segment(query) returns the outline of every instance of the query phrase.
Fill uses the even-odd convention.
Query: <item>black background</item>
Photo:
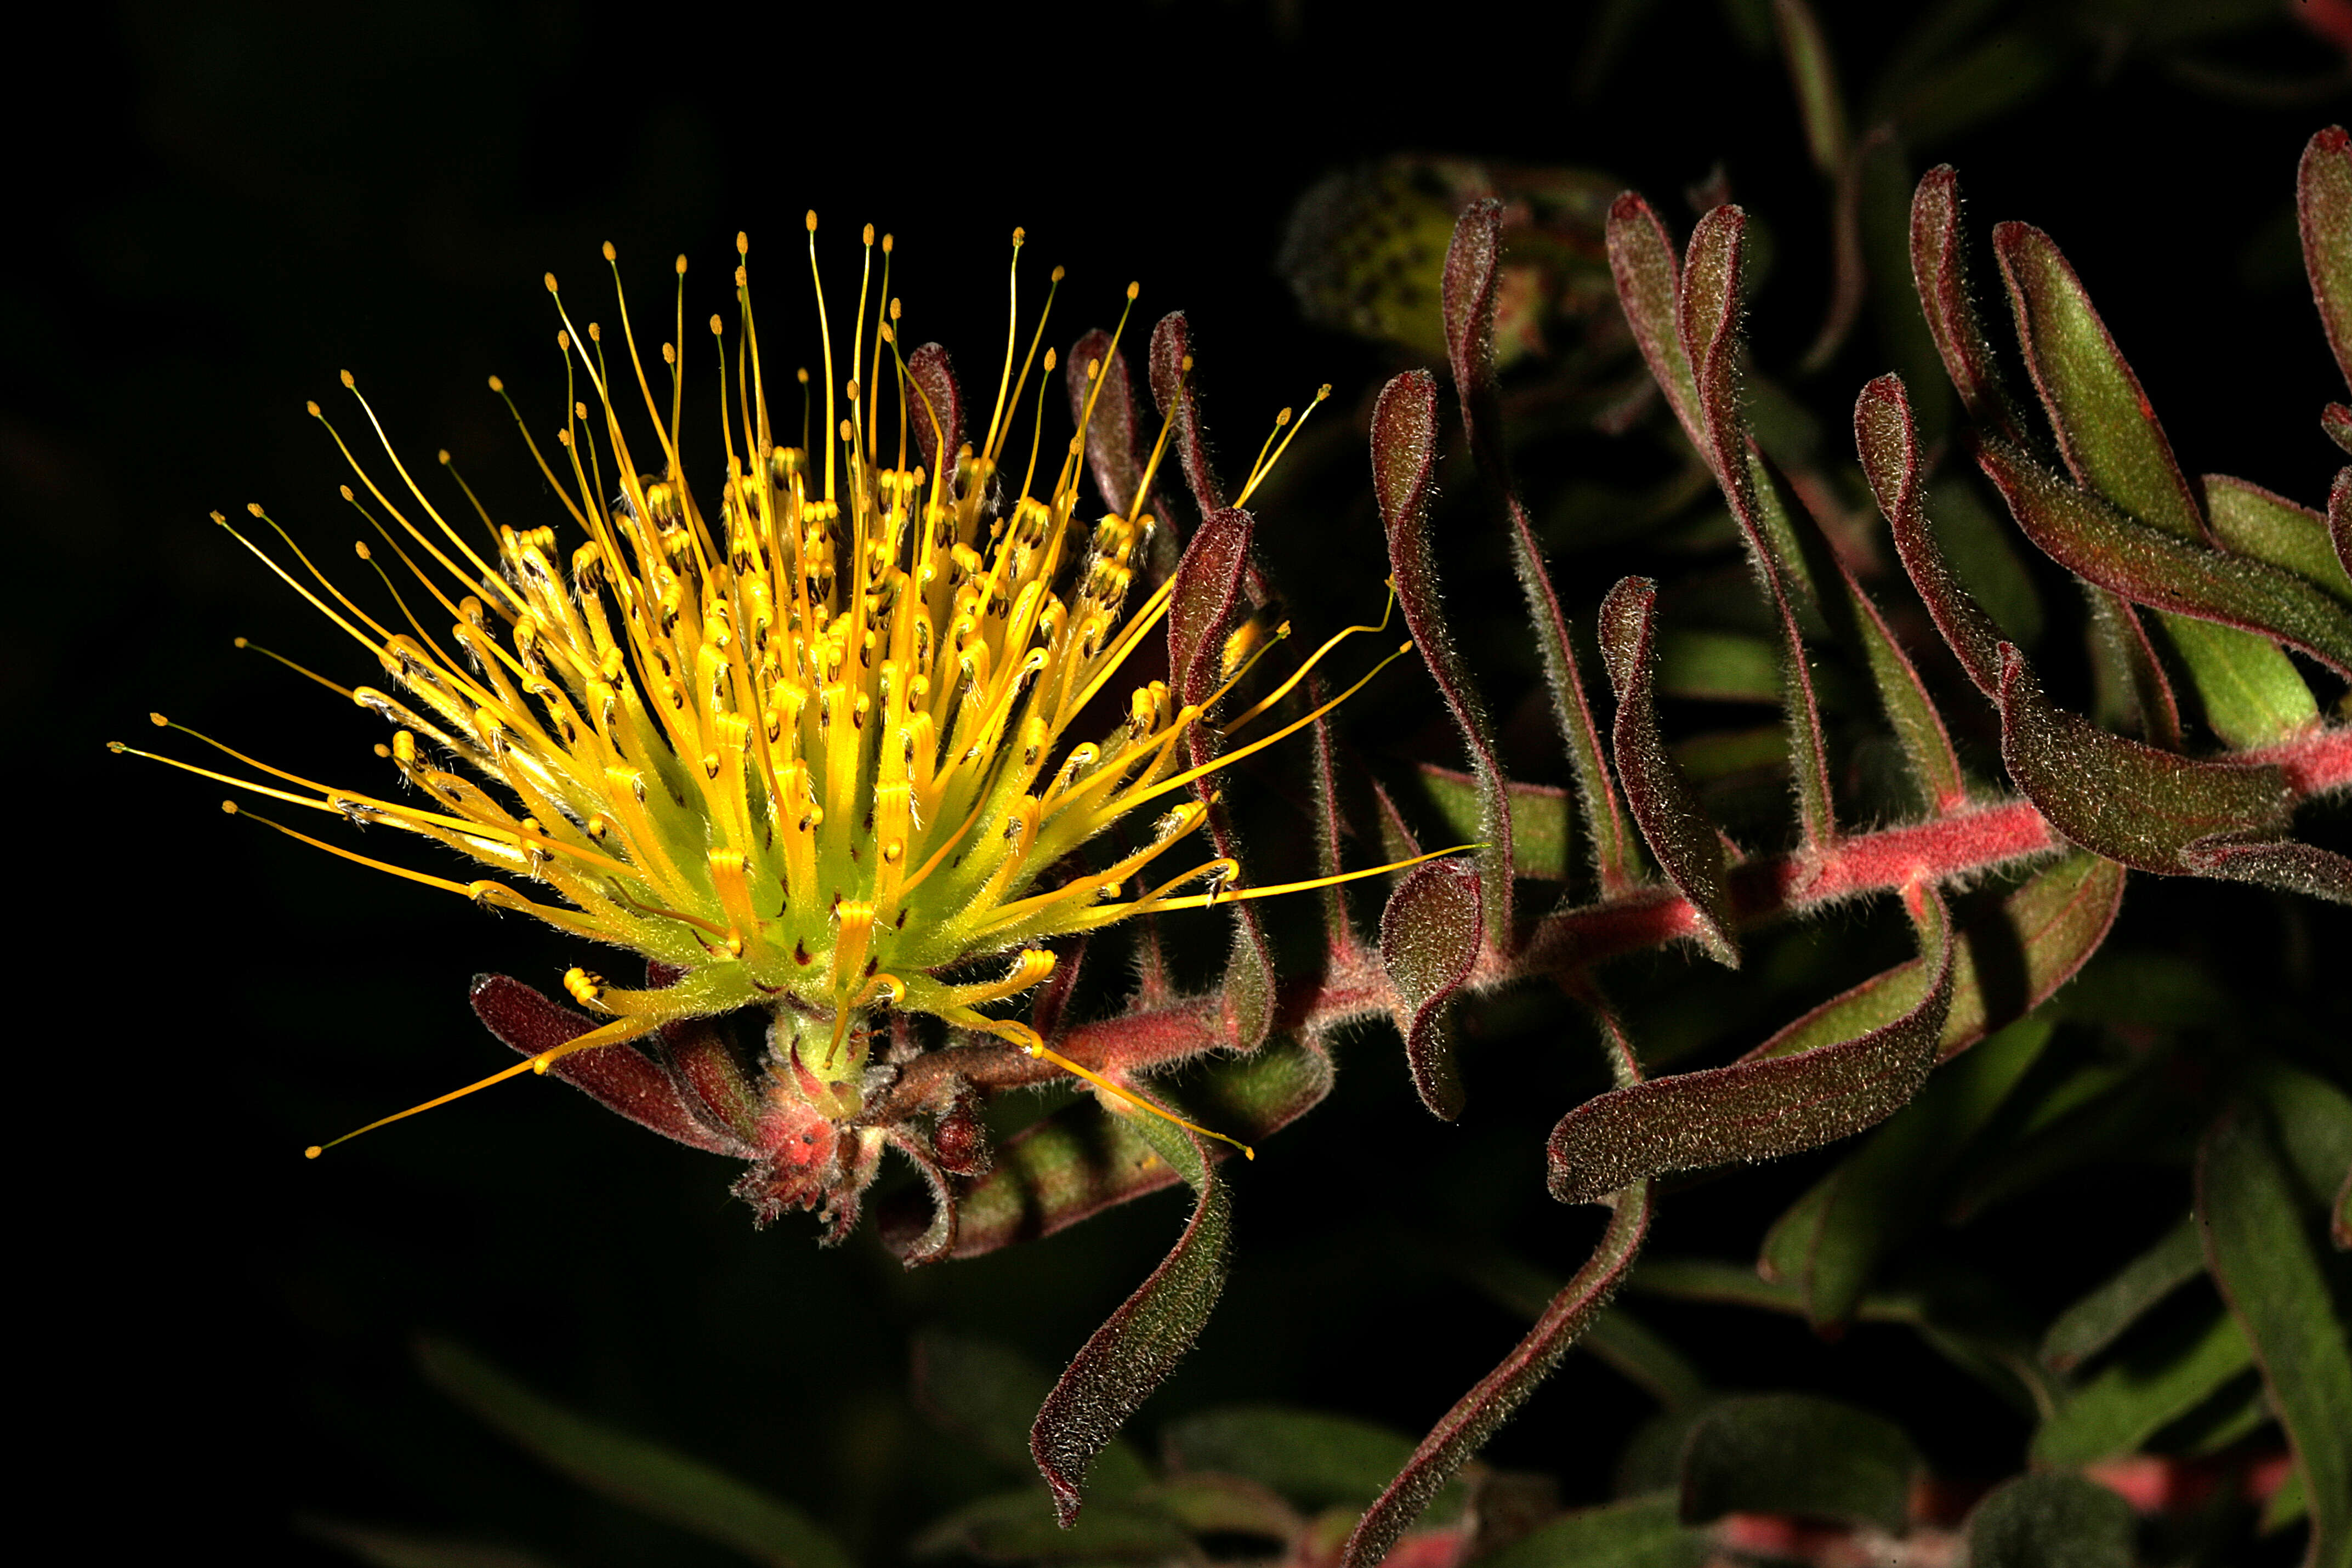
[[[1779,61],[1746,51],[1712,6],[1655,6],[1596,86],[1579,90],[1591,14],[1452,3],[1415,15],[1291,3],[914,12],[886,6],[88,6],[62,16],[69,41],[16,56],[11,238],[0,261],[0,496],[13,564],[0,632],[16,907],[16,1291],[39,1302],[14,1359],[59,1484],[111,1500],[73,1512],[93,1558],[194,1544],[265,1561],[334,1560],[294,1532],[305,1514],[509,1538],[574,1563],[721,1559],[548,1478],[418,1383],[410,1337],[446,1332],[563,1397],[773,1487],[881,1562],[980,1475],[918,1422],[903,1395],[908,1331],[940,1322],[1013,1342],[1046,1364],[1069,1352],[1166,1247],[1181,1210],[1163,1196],[1017,1254],[906,1277],[866,1235],[820,1254],[799,1220],[755,1236],[718,1162],[637,1133],[564,1091],[526,1079],[305,1164],[301,1145],[500,1064],[463,1004],[469,973],[500,968],[547,984],[571,958],[561,943],[222,817],[213,785],[103,752],[106,739],[148,743],[150,707],[337,783],[369,779],[374,721],[229,645],[241,633],[354,679],[349,650],[205,517],[258,499],[339,561],[338,459],[301,406],[352,369],[413,461],[446,444],[502,517],[530,516],[536,486],[487,373],[541,411],[561,396],[541,271],[602,301],[601,240],[617,244],[641,310],[666,310],[672,253],[690,256],[688,321],[721,308],[738,227],[772,300],[798,299],[802,210],[815,207],[837,268],[863,221],[892,230],[913,330],[992,363],[1008,231],[1027,226],[1031,260],[1070,269],[1052,342],[1108,319],[1131,276],[1147,311],[1189,310],[1229,450],[1322,380],[1345,411],[1391,365],[1371,348],[1306,328],[1270,263],[1290,201],[1322,171],[1402,149],[1606,168],[1687,227],[1679,193],[1722,160],[1737,196],[1774,226],[1780,257],[1754,310],[1760,358],[1788,361],[1812,331],[1825,290],[1822,204]],[[2239,472],[2303,498],[2322,495],[2336,461],[2313,423],[2336,384],[2284,226],[2301,144],[2344,100],[2262,106],[2196,90],[2123,48],[1997,126],[1924,151],[1959,163],[1978,221],[2026,216],[2055,233],[2095,293],[2192,469]],[[1198,1352],[1145,1419],[1238,1397],[1290,1397],[1420,1430],[1503,1351],[1517,1325],[1397,1239],[1470,1228],[1567,1272],[1591,1226],[1542,1201],[1539,1143],[1559,1068],[1496,1050],[1470,1062],[1487,1126],[1438,1127],[1414,1108],[1390,1035],[1355,1039],[1336,1098],[1241,1178],[1236,1282]],[[1745,1356],[1860,1397],[1891,1376],[1948,1398],[1949,1427],[1917,1434],[1941,1464],[1988,1477],[2012,1464],[2020,1428],[1893,1330],[1831,1352],[1777,1321],[1720,1344],[1718,1319],[1661,1322],[1726,1376]],[[1642,1403],[1595,1366],[1573,1361],[1492,1453],[1594,1498]],[[1817,1165],[1798,1162],[1664,1221],[1660,1247],[1737,1256]],[[1894,47],[1893,6],[1827,8],[1851,79]],[[1292,522],[1285,552],[1377,552],[1377,536],[1313,519]],[[2328,68],[2326,49],[2286,22],[2249,47],[2308,74]],[[1883,368],[1859,345],[1823,379],[1850,388]],[[1469,1189],[1497,1195],[1471,1215],[1440,1199]]]

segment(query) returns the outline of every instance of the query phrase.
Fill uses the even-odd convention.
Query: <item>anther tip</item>
[[[259,502],[247,502],[247,511],[257,519],[265,517],[264,510]]]
[[[502,393],[504,389],[502,379],[495,374],[488,377],[488,386],[494,393]]]
[[[547,1059],[543,1057],[534,1058],[531,1064],[534,1074],[543,1076],[548,1073],[550,1065]]]
[[[686,255],[680,253],[675,259],[674,265],[677,275],[683,277],[688,269],[688,258]]]
[[[321,417],[321,412],[320,405],[314,400],[306,400],[305,407],[309,415],[314,417]]]
[[[603,258],[609,262],[615,262],[617,255],[615,247],[609,240],[603,243],[602,247]]]
[[[1139,280],[1131,280],[1126,290],[1126,298],[1130,301],[1136,300],[1139,294]]]
[[[354,551],[359,560],[365,561],[372,559],[371,553],[367,545],[364,541],[354,541]]]
[[[355,380],[352,373],[347,370],[339,371],[339,378],[341,384],[347,388],[355,388]]]
[[[876,237],[876,229],[873,224],[869,223],[865,225],[862,233],[862,242],[867,246],[873,245]]]
[[[709,317],[709,328],[714,336],[723,335],[723,324],[721,319],[716,312]]]
[[[314,1160],[320,1157],[323,1152],[322,1146],[312,1145],[307,1147],[304,1151],[304,1158],[310,1160]]]
[[[355,502],[355,495],[349,484],[341,484],[339,488],[339,495],[348,502]]]
[[[1066,278],[1066,268],[1057,264],[1051,271],[1049,275],[1050,281],[1057,283]]]
[[[1025,228],[1017,226],[1013,231],[1012,237],[1012,243],[1017,247],[1025,243]]]
[[[804,222],[807,231],[812,234],[816,230],[818,224],[817,216],[814,209],[808,209],[805,215]]]
[[[152,724],[158,728],[166,728],[170,725],[167,717],[160,712],[151,711],[148,716]]]
[[[239,809],[237,803],[233,800],[224,800],[221,804],[221,808],[225,815],[233,816],[238,815]]]
[[[748,255],[748,235],[743,231],[739,231],[735,240],[739,255]]]
[[[117,741],[110,741],[105,743],[107,750],[110,752],[118,754],[123,753],[129,750],[126,743]]]
[[[556,293],[558,289],[556,278],[551,271],[543,273],[544,286],[551,294]]]
[[[233,646],[240,649],[247,647],[249,640],[241,635],[233,638]]]
[[[451,455],[447,449],[443,448],[436,451],[436,460],[441,466],[447,467],[451,461]]]
[[[214,510],[209,512],[210,519],[217,524],[226,525],[226,519],[220,511]]]
[[[886,255],[891,254],[894,248],[894,235],[886,232],[882,237],[881,245]]]

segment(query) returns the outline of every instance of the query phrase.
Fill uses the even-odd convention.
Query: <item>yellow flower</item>
[[[1110,733],[1072,736],[1168,613],[1178,578],[1139,584],[1152,517],[1077,519],[1086,426],[1104,379],[1093,363],[1079,432],[1038,476],[1042,420],[1033,412],[1017,492],[1004,483],[1045,321],[1041,314],[1016,377],[1013,331],[986,436],[925,468],[909,451],[946,454],[959,431],[898,353],[887,236],[878,289],[871,226],[852,331],[837,342],[817,279],[824,379],[802,399],[824,409],[817,452],[778,442],[744,266],[737,266],[738,334],[710,317],[722,412],[723,479],[698,491],[680,458],[687,386],[678,342],[661,343],[669,395],[657,400],[625,305],[618,344],[593,321],[582,334],[556,296],[575,397],[551,450],[523,436],[583,539],[566,551],[552,528],[497,527],[457,479],[489,537],[487,555],[419,488],[361,396],[394,479],[381,484],[337,433],[361,489],[343,488],[432,601],[404,595],[378,566],[397,614],[379,619],[338,588],[257,504],[297,567],[229,531],[378,661],[390,686],[331,687],[394,726],[387,754],[411,792],[398,800],[329,787],[218,747],[280,784],[174,763],[264,796],[429,839],[562,901],[489,878],[463,882],[388,864],[269,824],[332,853],[634,952],[678,973],[666,987],[625,990],[575,967],[565,978],[573,1000],[609,1022],[471,1088],[694,1017],[758,1007],[767,1014],[767,1091],[838,1124],[859,1113],[872,1013],[908,1009],[999,1037],[1132,1100],[1130,1093],[1052,1052],[1028,1026],[981,1011],[1037,986],[1056,964],[1043,942],[1132,917],[1288,890],[1237,888],[1234,860],[1178,856],[1213,804],[1201,780],[1307,725],[1333,704],[1194,766],[1181,743],[1285,627],[1248,623],[1226,643],[1217,693],[1182,705],[1159,679],[1133,688]],[[989,953],[1011,955],[993,978],[952,978]],[[624,409],[640,402],[651,439],[624,431]],[[1149,830],[1106,849],[1102,841],[1148,813]],[[1271,439],[1237,505],[1281,455]],[[1145,497],[1169,438],[1164,429],[1135,496]],[[1244,718],[1286,696],[1313,659]]]

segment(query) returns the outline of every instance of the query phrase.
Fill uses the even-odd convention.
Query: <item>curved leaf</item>
[[[1198,415],[1197,395],[1190,374],[1193,362],[1187,316],[1180,310],[1162,318],[1154,327],[1148,351],[1149,377],[1157,410],[1171,424],[1171,439],[1189,487],[1202,515],[1225,507],[1224,495],[1211,464],[1205,434]]]
[[[1640,1177],[1776,1157],[1824,1144],[1882,1121],[1908,1100],[1932,1068],[1952,998],[1955,943],[1949,916],[1937,892],[1922,888],[1913,910],[1926,963],[1889,977],[1890,993],[1906,996],[1908,1005],[1897,1017],[1857,1036],[1789,1055],[1752,1055],[1728,1066],[1660,1078],[1611,1090],[1573,1108],[1553,1129],[1547,1150],[1550,1191],[1561,1202],[1592,1202]]]
[[[2072,1393],[2037,1431],[2030,1450],[2036,1466],[2074,1467],[2135,1451],[2170,1423],[2196,1409],[2252,1366],[2252,1349],[2235,1320],[2217,1308],[2208,1314],[2201,1327],[2185,1339],[2117,1357]]]
[[[1694,1425],[1683,1448],[1681,1516],[1687,1522],[1704,1522],[1731,1512],[1767,1512],[1853,1520],[1900,1531],[1908,1519],[1910,1490],[1923,1461],[1903,1429],[1871,1413],[1805,1394],[1770,1394],[1729,1398],[1708,1408]]]
[[[1339,1506],[1360,1509],[1371,1502],[1412,1453],[1413,1439],[1394,1430],[1344,1416],[1271,1405],[1244,1405],[1210,1410],[1171,1424],[1161,1434],[1161,1450],[1171,1470],[1233,1475],[1261,1485],[1303,1510]]]
[[[1738,967],[1738,951],[1729,933],[1729,904],[1720,837],[1699,808],[1686,779],[1664,743],[1654,707],[1655,658],[1654,627],[1656,585],[1645,578],[1627,577],[1613,586],[1600,607],[1599,632],[1603,658],[1618,704],[1612,732],[1612,752],[1634,820],[1668,879],[1694,908],[1697,939],[1709,954],[1728,967]]]
[[[2049,703],[2037,679],[2012,646],[2004,644],[2000,697],[2003,759],[2013,779],[2061,834],[2086,849],[2134,868],[2172,876],[2197,873],[2184,853],[2200,840],[2272,838],[2287,828],[2291,804],[2285,776],[2276,766],[2193,760],[2105,732]]]
[[[2299,1213],[2293,1180],[2262,1119],[2242,1112],[2225,1117],[2210,1131],[2200,1150],[2197,1173],[2198,1214],[2209,1264],[2260,1365],[2270,1401],[2285,1426],[2312,1512],[2312,1539],[2305,1562],[2315,1568],[2342,1568],[2352,1563],[2352,1353],[2322,1265]]]
[[[2054,1371],[2067,1372],[2101,1352],[2153,1307],[2206,1270],[2199,1228],[2191,1216],[2186,1216],[2147,1251],[2059,1315],[2045,1333],[2040,1351],[2041,1361]]]
[[[2298,167],[2297,195],[2298,226],[2306,268],[2322,322],[2340,372],[2352,385],[2352,140],[2342,126],[2331,126],[2315,134],[2307,143]]]
[[[1890,373],[1869,383],[1857,399],[1854,414],[1855,444],[1878,508],[1890,525],[1897,554],[1933,621],[1973,683],[1988,697],[1998,697],[2001,632],[1951,570],[1922,509],[1921,463],[1916,429],[1902,379]]]
[[[839,1544],[798,1508],[696,1459],[589,1419],[530,1390],[467,1351],[447,1341],[424,1340],[416,1347],[417,1361],[426,1378],[449,1397],[563,1474],[614,1500],[777,1568],[850,1568],[850,1559]]]
[[[1231,1228],[1230,1200],[1201,1139],[1175,1124],[1136,1111],[1122,1119],[1199,1194],[1193,1211],[1171,1252],[1078,1351],[1039,1411],[1029,1437],[1032,1454],[1053,1495],[1057,1521],[1066,1530],[1079,1515],[1082,1487],[1097,1455],[1111,1442],[1126,1421],[1169,1373],[1195,1342],[1224,1285]]]
[[[1911,215],[1910,247],[1914,280],[1924,313],[1947,372],[1970,417],[2016,441],[2024,439],[2024,427],[2012,397],[2001,383],[1991,349],[1969,290],[1964,252],[1965,232],[1957,173],[1947,163],[1927,172],[1915,190]]]
[[[1972,1510],[1966,1526],[1969,1568],[2133,1568],[2136,1521],[2131,1506],[2114,1491],[2076,1476],[2052,1474],[2018,1477],[1997,1488]]]
[[[2226,476],[2208,474],[2203,480],[2209,513],[2217,538],[2229,550],[2294,572],[2348,605],[2352,605],[2352,574],[2336,556],[2325,516],[2249,482]]]
[[[1624,1279],[1645,1237],[1654,1207],[1650,1184],[1643,1181],[1609,1196],[1613,1215],[1590,1258],[1553,1300],[1544,1315],[1497,1367],[1464,1396],[1418,1445],[1409,1461],[1357,1524],[1339,1560],[1341,1568],[1373,1568],[1429,1505],[1445,1483],[1547,1377],[1600,1313]]]
[[[1569,877],[1572,832],[1569,795],[1560,787],[1513,780],[1506,782],[1512,810],[1514,838],[1512,852],[1514,876],[1525,879],[1559,881]],[[1474,776],[1423,762],[1414,771],[1430,803],[1452,836],[1474,836],[1482,826],[1477,782]]]
[[[1666,1493],[1630,1499],[1603,1507],[1577,1510],[1554,1519],[1495,1554],[1478,1559],[1480,1568],[1700,1568],[1712,1555],[1706,1535],[1680,1523],[1678,1497]]]
[[[692,1091],[629,1044],[573,1052],[551,1065],[547,1074],[573,1085],[611,1110],[676,1141],[708,1152],[751,1159],[758,1151],[689,1096]],[[551,1050],[597,1026],[592,1020],[559,1005],[533,988],[505,975],[485,974],[474,978],[468,997],[479,1020],[500,1041],[527,1058]]]
[[[916,395],[909,399],[909,422],[925,466],[934,473],[942,472],[942,464],[953,464],[967,440],[962,396],[949,351],[938,342],[926,342],[907,357],[908,374],[915,384]]]
[[[1694,448],[1704,454],[1707,447],[1695,376],[1679,330],[1680,270],[1675,248],[1665,228],[1643,198],[1630,190],[1615,198],[1606,223],[1607,249],[1617,297],[1639,349]]]
[[[1380,938],[1381,959],[1399,1000],[1394,1022],[1405,1041],[1407,1059],[1417,1091],[1431,1112],[1450,1121],[1461,1114],[1464,1100],[1446,1011],[1450,1000],[1475,966],[1480,948],[1482,889],[1475,868],[1456,858],[1424,863],[1406,875],[1382,911]]]

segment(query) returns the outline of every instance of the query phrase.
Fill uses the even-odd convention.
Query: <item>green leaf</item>
[[[1778,703],[1781,696],[1779,653],[1768,640],[1738,633],[1698,629],[1663,632],[1658,639],[1658,690],[1668,697],[1722,701]]]
[[[1890,1531],[1901,1531],[1907,1520],[1911,1486],[1922,1465],[1917,1451],[1902,1429],[1880,1416],[1813,1395],[1781,1394],[1737,1397],[1713,1405],[1694,1424],[1683,1457],[1681,1517],[1687,1522],[1706,1522],[1733,1511],[1789,1513],[1865,1521]]]
[[[2187,1342],[2122,1356],[2075,1390],[2035,1435],[2030,1450],[2037,1466],[2075,1467],[2137,1450],[2170,1422],[2189,1413],[2252,1364],[2252,1350],[2234,1318],[2217,1308]]]
[[[1465,1099],[1454,1053],[1449,1003],[1474,969],[1482,944],[1481,882],[1475,867],[1465,860],[1439,860],[1418,866],[1399,883],[1382,912],[1379,943],[1381,963],[1394,996],[1391,1016],[1405,1043],[1407,1061],[1417,1092],[1432,1113],[1449,1121],[1460,1115]]]
[[[2352,1353],[2322,1265],[2298,1209],[2294,1179],[2262,1118],[2242,1111],[2223,1117],[2209,1132],[2199,1155],[2197,1194],[2208,1261],[2231,1311],[2232,1325],[2242,1324],[2271,1399],[2286,1430],[2312,1511],[2312,1542],[2305,1562],[2315,1568],[2344,1568],[2352,1563]]]
[[[553,1468],[610,1499],[759,1561],[783,1568],[850,1568],[850,1560],[838,1542],[798,1508],[700,1461],[585,1417],[534,1393],[478,1357],[450,1342],[426,1339],[415,1347],[419,1366],[433,1385]]]
[[[2318,707],[2312,692],[2292,663],[2272,641],[2259,635],[2183,616],[2166,614],[2160,618],[2203,706],[2206,724],[2228,748],[2249,749],[2284,740],[2318,722]]]
[[[1871,599],[1841,562],[1854,627],[1861,640],[1884,710],[1902,749],[1908,772],[1924,807],[1938,816],[1965,806],[1968,799],[1967,784],[1942,719],[1915,668]]]
[[[2331,126],[2315,134],[2307,143],[2298,168],[2298,222],[2305,264],[2322,322],[2340,372],[2352,383],[2352,142],[2342,126]]]
[[[1776,1278],[1798,1282],[1814,1324],[1849,1321],[1884,1259],[1931,1214],[1938,1182],[2039,1057],[2054,1029],[2048,1017],[2034,1017],[2013,1025],[1937,1072],[1919,1093],[1793,1206],[1767,1236],[1762,1253]]]
[[[2272,1057],[2257,1063],[2251,1075],[2253,1088],[2270,1109],[2284,1152],[2310,1200],[2324,1206],[2331,1202],[2352,1173],[2352,1098],[2334,1083]]]
[[[2132,1568],[2136,1520],[2131,1506],[2114,1491],[2074,1475],[2025,1475],[2004,1483],[1978,1504],[1966,1524],[1969,1568]]]
[[[2324,516],[2248,482],[2221,475],[2204,477],[2207,503],[2216,536],[2227,549],[2294,572],[2352,606],[2352,576],[2335,554]]]
[[[1710,1556],[1706,1534],[1680,1523],[1678,1497],[1671,1491],[1629,1500],[1604,1507],[1580,1510],[1557,1518],[1496,1553],[1479,1560],[1479,1568],[1699,1568]]]
[[[2194,1220],[2185,1217],[2152,1247],[2062,1313],[2046,1331],[2040,1352],[2042,1363],[2056,1372],[2067,1372],[2101,1352],[2148,1310],[2205,1270],[2202,1245]]]
[[[1570,801],[1566,790],[1552,786],[1511,781],[1506,784],[1511,804],[1513,875],[1537,880],[1563,881],[1569,873],[1571,827]],[[1472,775],[1424,763],[1415,770],[1424,794],[1449,834],[1457,838],[1473,838],[1481,828],[1481,803],[1476,782]]]
[[[1413,1454],[1414,1439],[1391,1429],[1347,1417],[1276,1405],[1222,1407],[1181,1419],[1161,1430],[1163,1458],[1171,1471],[1208,1472],[1238,1477],[1264,1487],[1307,1512],[1340,1505],[1360,1509],[1370,1503]]]
[[[1052,1377],[1004,1346],[934,1330],[919,1333],[913,1344],[913,1389],[918,1405],[941,1426],[978,1447],[1003,1466],[1024,1472],[1030,1468],[1029,1429],[1053,1385]],[[1124,1439],[1114,1439],[1097,1457],[1089,1480],[1098,1496],[1118,1499],[1150,1484],[1151,1477],[1140,1456]]]

